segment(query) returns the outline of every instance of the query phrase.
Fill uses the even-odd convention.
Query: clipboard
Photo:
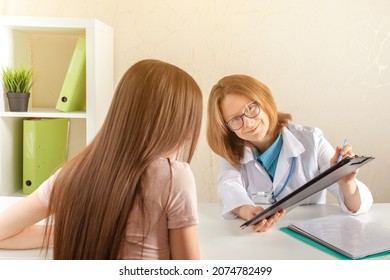
[[[327,216],[306,220],[291,222],[287,228],[281,230],[292,236],[301,240],[336,257],[341,258],[343,256],[349,259],[361,259],[371,257],[376,257],[390,254],[390,228],[385,227],[380,224],[365,220],[358,217],[339,213],[335,215]]]
[[[337,182],[347,175],[363,166],[374,159],[374,157],[366,156],[357,156],[349,157],[343,159],[309,181],[294,191],[261,212],[240,226],[243,229],[251,225],[255,224],[264,219],[268,218],[274,214],[284,209],[284,210],[288,211],[299,205],[299,202],[324,189]]]

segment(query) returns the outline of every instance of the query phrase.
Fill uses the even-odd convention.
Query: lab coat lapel
[[[297,157],[306,150],[305,149],[301,142],[286,128],[283,128],[282,133],[283,141],[283,145],[279,156],[273,184],[273,188],[276,193],[282,186],[286,180],[291,167],[292,159],[293,157]]]
[[[250,147],[246,146],[244,151],[244,155],[242,161],[241,159],[241,164],[248,164],[248,163],[253,161],[254,162],[254,166],[261,175],[262,178],[266,178],[268,179],[263,179],[268,183],[266,184],[271,184],[272,182],[266,170],[257,162],[255,158],[252,150]],[[259,182],[256,181],[255,185],[259,185]]]

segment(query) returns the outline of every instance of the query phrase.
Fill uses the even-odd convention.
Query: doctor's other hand
[[[265,209],[259,206],[245,205],[244,205],[234,209],[233,212],[235,214],[246,221],[252,218],[256,215],[264,210]]]
[[[285,210],[282,210],[277,213],[274,214],[274,215],[267,219],[265,219],[256,224],[252,226],[252,230],[258,232],[264,232],[271,228],[285,213]],[[246,220],[248,220],[252,218],[256,215],[264,210],[262,207],[258,206],[247,205],[243,205],[243,206],[237,208],[233,210],[234,213],[240,217]]]
[[[283,217],[286,212],[285,210],[281,210],[273,215],[267,219],[264,219],[260,221],[260,222],[252,226],[252,230],[256,232],[264,232],[270,229],[279,219]]]

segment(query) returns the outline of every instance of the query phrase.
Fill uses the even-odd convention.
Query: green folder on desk
[[[368,222],[355,217],[344,214],[339,214],[302,221],[293,222],[287,227],[280,228],[280,230],[299,240],[304,242],[339,259],[364,259],[390,255],[390,228],[384,227],[376,223]]]
[[[68,137],[68,129],[69,123],[68,119],[27,119],[23,121],[23,193],[28,195],[34,191],[62,165],[66,161]]]

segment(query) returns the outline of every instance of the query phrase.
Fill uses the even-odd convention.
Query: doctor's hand
[[[359,168],[344,177],[340,180],[338,182],[340,189],[343,194],[345,204],[350,211],[355,212],[359,210],[361,202],[359,190],[355,181]],[[337,163],[339,156],[346,157],[352,157],[355,155],[352,151],[352,147],[348,144],[343,147],[336,147],[336,151],[335,155],[334,155],[329,163],[333,164]]]
[[[331,158],[330,163],[332,165],[336,164],[340,155],[343,158],[350,157],[354,157],[355,155],[352,151],[352,146],[348,144],[346,146],[342,147],[337,146],[336,148],[335,155]],[[338,182],[340,186],[348,186],[352,184],[354,184],[354,180],[356,177],[358,173],[358,169],[343,178]]]

